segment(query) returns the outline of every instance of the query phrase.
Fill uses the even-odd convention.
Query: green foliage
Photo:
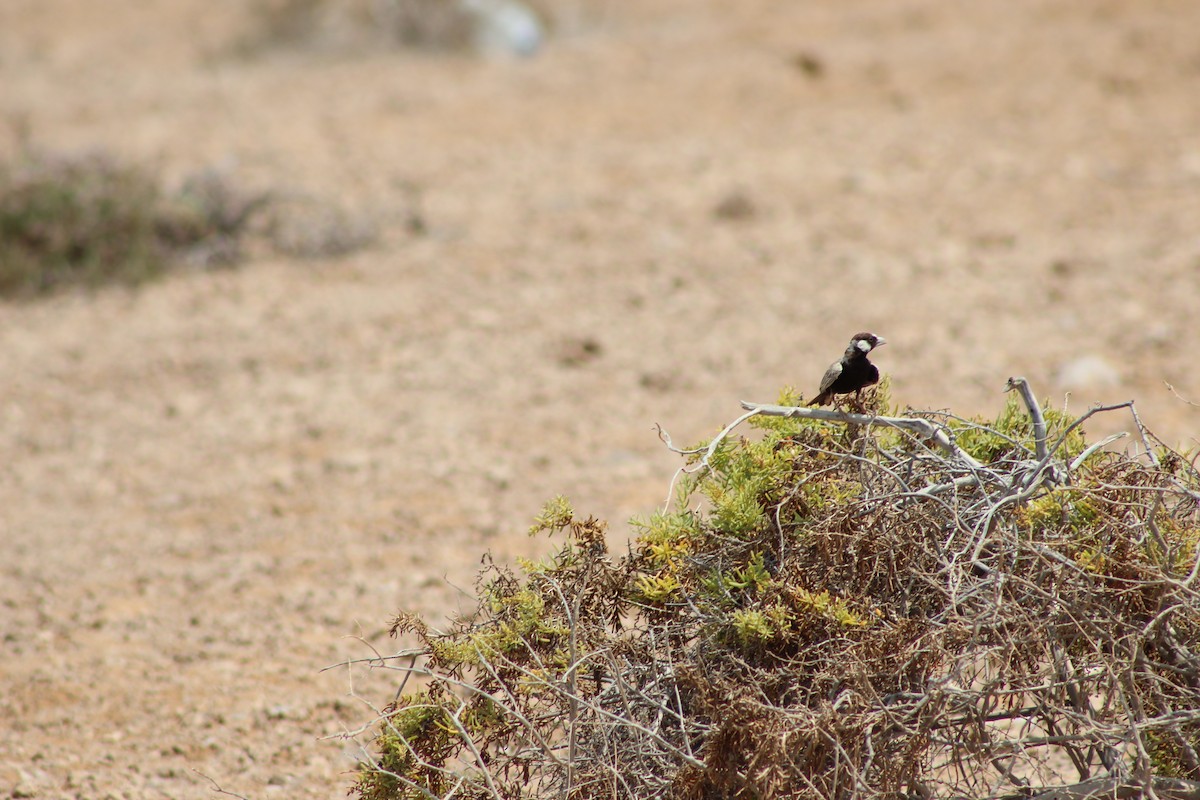
[[[711,522],[717,528],[731,535],[747,535],[761,528],[765,521],[765,510],[778,501],[779,492],[785,485],[785,479],[794,469],[794,452],[786,444],[790,438],[778,431],[773,431],[759,441],[744,441],[719,447],[710,461],[711,469],[700,481],[698,489],[712,504]]]
[[[404,698],[402,707],[393,707],[385,724],[381,727],[376,740],[379,753],[376,770],[361,773],[358,790],[364,797],[395,798],[399,800],[412,800],[442,793],[447,780],[437,771],[445,762],[445,754],[452,739],[437,723],[442,717],[441,707],[428,705],[428,693],[415,693]],[[433,758],[428,769],[422,762],[426,758]],[[417,747],[424,751],[424,758],[417,753]]]
[[[662,565],[673,563],[690,551],[693,543],[704,533],[699,516],[687,509],[681,511],[671,512],[655,512],[647,520],[633,519],[631,524],[638,533],[638,540],[652,563]]]
[[[535,518],[534,523],[529,530],[530,536],[545,532],[553,534],[560,531],[570,525],[574,518],[574,512],[570,503],[566,497],[559,495],[545,504],[540,514]]]
[[[1033,424],[1019,396],[1010,392],[1004,407],[994,421],[978,420],[952,420],[950,426],[957,444],[981,462],[991,463],[1014,458],[1018,459],[1030,457],[1036,450]],[[1083,451],[1086,447],[1084,433],[1079,429],[1066,433],[1067,428],[1075,421],[1065,413],[1047,406],[1043,410],[1048,448],[1058,446],[1055,456],[1061,460],[1069,460]]]
[[[664,572],[656,575],[639,575],[635,581],[632,599],[642,605],[660,607],[665,605],[674,600],[679,599],[679,590],[683,587],[678,578],[673,572]]]
[[[754,552],[745,566],[732,570],[727,579],[728,585],[742,592],[754,594],[761,594],[770,586],[772,579],[765,565],[764,555],[760,552]]]
[[[703,533],[698,517],[689,510],[670,513],[655,512],[648,520],[635,519],[630,523],[640,534],[638,538],[639,552],[644,564],[644,572],[634,580],[631,601],[648,606],[662,606],[678,599],[682,585],[678,576],[686,570],[686,560]]]
[[[760,601],[772,584],[772,577],[766,566],[763,554],[757,551],[751,553],[747,562],[740,566],[735,566],[723,569],[719,567],[713,569],[701,578],[698,599],[710,605],[715,609],[729,609],[743,606],[748,603]]]
[[[845,599],[836,597],[830,594],[829,589],[814,593],[802,588],[792,590],[792,596],[799,606],[807,609],[812,613],[826,618],[843,626],[852,627],[861,627],[870,624],[869,617],[855,611]]]
[[[822,427],[821,423],[796,417],[758,416],[750,419],[750,424],[754,427],[762,430],[773,431],[783,436],[789,436],[798,435],[806,431],[817,430]],[[781,390],[776,401],[778,405],[791,407],[803,405],[803,397],[797,390],[789,386]]]
[[[1085,492],[1066,489],[1046,494],[1029,502],[1020,513],[1020,518],[1033,535],[1044,536],[1053,531],[1065,536],[1076,537],[1084,535],[1087,528],[1097,520],[1098,513]]]
[[[784,606],[775,605],[762,610],[758,609],[742,609],[732,612],[728,619],[737,645],[745,654],[768,648],[771,644],[786,640],[792,629],[792,616]]]
[[[461,786],[487,785],[480,772],[484,764],[471,761],[474,750],[486,752],[521,739],[511,714],[513,703],[535,716],[555,704],[543,696],[547,685],[571,685],[573,671],[620,622],[630,589],[609,562],[604,544],[604,526],[594,519],[580,520],[573,515],[566,500],[560,497],[549,503],[534,529],[548,528],[565,533],[569,540],[547,561],[527,563],[518,573],[491,565],[480,578],[478,608],[472,617],[458,619],[447,633],[436,632],[416,615],[400,614],[393,623],[392,633],[413,635],[425,648],[431,672],[440,677],[427,687],[406,695],[384,713],[376,739],[377,759],[362,765],[354,791],[371,800],[441,797],[457,782]],[[451,781],[449,777],[456,769],[462,780]]]

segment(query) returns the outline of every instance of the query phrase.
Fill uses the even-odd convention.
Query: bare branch
[[[1087,800],[1091,798],[1112,798],[1123,800],[1143,797],[1147,795],[1147,788],[1152,788],[1155,794],[1163,800],[1200,800],[1200,781],[1195,781],[1167,778],[1154,778],[1150,787],[1113,777],[1094,779],[1033,794],[1011,795],[1012,800],[1019,798],[1034,800]]]
[[[927,419],[912,417],[896,417],[876,416],[806,407],[795,407],[760,404],[743,401],[741,407],[763,415],[791,418],[815,419],[846,424],[867,425],[884,425],[908,431],[923,441],[931,442],[948,454],[953,456],[973,468],[983,468],[982,464],[952,442],[945,429],[935,425]]]
[[[200,771],[193,768],[192,771],[209,781],[212,785],[212,790],[216,793],[238,798],[240,800],[249,800],[242,795],[231,792],[226,790],[211,777]]]
[[[1185,403],[1194,407],[1200,407],[1200,403],[1188,399],[1182,396],[1171,383],[1163,381],[1165,385],[1171,393],[1175,395],[1177,399]]]
[[[1046,439],[1047,435],[1046,426],[1042,410],[1028,382],[1024,377],[1016,376],[1008,378],[1005,388],[1005,392],[1018,391],[1030,415],[1034,429],[1036,456],[1039,461],[1048,459],[1047,444]]]

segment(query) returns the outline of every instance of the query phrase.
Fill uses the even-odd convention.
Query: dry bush
[[[549,37],[597,30],[605,26],[610,4],[604,0],[255,0],[247,6],[248,24],[244,33],[229,45],[228,54],[241,57],[254,57],[276,50],[362,52],[363,48],[400,46],[405,49],[433,53],[534,55]]]
[[[379,711],[372,748],[354,788],[364,798],[641,798],[1200,797],[1200,479],[1193,465],[1143,431],[1130,404],[1090,413],[1130,413],[1138,433],[1137,453],[1117,454],[1086,443],[1077,421],[1040,407],[1020,379],[1025,404],[1013,398],[997,420],[984,423],[927,411],[886,418],[885,390],[868,400],[868,415],[796,408],[795,396],[744,415],[761,433],[734,440],[731,427],[687,456],[671,508],[640,522],[630,552],[617,558],[607,551],[602,523],[578,518],[564,499],[549,504],[533,530],[566,533],[566,542],[550,559],[511,569],[490,564],[479,578],[477,609],[438,632],[413,614],[397,617],[392,633],[415,637],[417,647],[368,661],[402,676],[396,701]]]
[[[269,48],[359,48],[371,42],[430,51],[464,52],[475,48],[480,30],[480,16],[471,0],[290,0],[258,0],[249,7],[252,15],[251,27],[244,38],[234,45],[234,51],[247,56]]]
[[[402,44],[430,49],[465,49],[470,47],[475,31],[475,21],[463,3],[455,0],[387,0],[378,4],[381,25]]]
[[[136,285],[161,275],[179,265],[202,268],[225,267],[240,263],[256,241],[286,256],[309,259],[341,256],[369,246],[378,236],[377,224],[365,214],[347,209],[328,200],[292,192],[248,191],[223,170],[207,169],[189,175],[176,189],[167,190],[151,169],[128,162],[100,150],[76,154],[49,153],[27,148],[10,163],[0,162],[0,297],[36,298],[69,287],[95,288],[114,284]],[[409,232],[420,233],[421,219],[415,210],[409,216]]]
[[[273,248],[282,254],[298,258],[317,259],[337,257],[358,251],[370,245],[378,239],[379,232],[376,223],[365,214],[313,196],[292,193],[276,197],[270,210],[267,231]]]
[[[139,283],[162,274],[172,263],[181,261],[208,266],[234,263],[239,255],[238,242],[251,215],[266,199],[235,189],[224,175],[211,171],[191,176],[177,192],[165,192],[152,172],[100,151],[77,154],[54,154],[27,149],[11,163],[0,163],[0,296],[30,297],[45,294],[65,287]]]

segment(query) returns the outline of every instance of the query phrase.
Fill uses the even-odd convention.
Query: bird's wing
[[[831,388],[834,383],[843,371],[843,365],[840,361],[836,361],[829,367],[822,378],[818,394],[824,393]]]

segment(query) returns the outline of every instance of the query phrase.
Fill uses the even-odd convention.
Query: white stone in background
[[[1109,362],[1100,356],[1089,355],[1063,363],[1059,368],[1056,377],[1057,384],[1067,389],[1095,389],[1116,386],[1121,382],[1120,372]]]
[[[533,10],[516,0],[461,0],[463,8],[475,18],[474,42],[477,49],[487,53],[504,53],[522,56],[531,56],[537,52],[545,38],[544,25]]]
[[[1152,323],[1145,327],[1143,335],[1144,342],[1148,345],[1158,347],[1170,346],[1175,338],[1175,334],[1173,326],[1166,322]]]

